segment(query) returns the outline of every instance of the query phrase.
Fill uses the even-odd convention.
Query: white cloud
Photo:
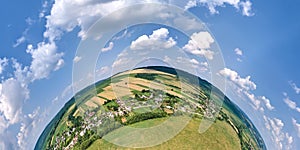
[[[18,63],[16,59],[11,59],[12,61],[12,67],[15,69],[14,74],[15,79],[24,85],[28,85],[29,84],[32,77],[30,76],[32,75],[30,71],[28,66],[23,67],[21,63],[20,65],[19,61]]]
[[[227,68],[222,69],[224,70],[219,71],[219,74],[225,77],[240,87],[246,90],[255,90],[256,88],[256,84],[249,79],[252,77],[248,76],[245,78],[240,77],[237,72]]]
[[[39,18],[43,18],[44,17],[48,7],[48,1],[44,1],[43,6],[42,4],[42,9],[39,14]]]
[[[185,11],[186,10],[190,8],[196,7],[197,5],[197,1],[195,0],[192,0],[188,1],[188,2],[185,7]]]
[[[1,59],[0,57],[0,75],[3,73],[4,69],[8,64],[8,59],[6,58]]]
[[[24,150],[28,149],[28,147],[36,143],[31,143],[34,141],[28,141],[29,136],[33,136],[32,133],[37,131],[34,131],[41,121],[40,114],[40,107],[37,107],[33,112],[33,113],[26,115],[21,124],[19,133],[17,135],[17,141],[19,148],[19,149]],[[37,136],[39,135],[34,135]]]
[[[0,134],[2,134],[8,126],[8,124],[6,120],[3,115],[0,115]],[[1,83],[0,85],[0,92],[1,90]]]
[[[297,135],[300,139],[300,123],[297,123],[297,120],[293,118],[292,117],[292,122],[296,131],[297,131]]]
[[[186,66],[191,66],[192,68],[196,68],[200,67],[200,62],[198,60],[194,59],[187,58],[181,57],[177,57],[176,62],[179,64],[184,64]],[[167,58],[165,57],[165,59],[169,59]]]
[[[199,62],[195,59],[191,59],[190,61],[192,64],[199,65]]]
[[[73,60],[74,63],[80,62],[79,61],[83,58],[79,56],[75,56]]]
[[[191,30],[198,30],[202,28],[204,29],[205,28],[205,24],[204,23],[200,23],[199,21],[194,18],[191,18],[187,16],[181,15],[183,16],[179,16],[174,19],[174,23],[177,27],[182,28],[183,28],[188,31]]]
[[[296,84],[291,81],[289,83],[294,90],[297,94],[300,94],[300,89]]]
[[[193,54],[203,56],[210,60],[212,60],[214,56],[214,52],[210,50],[201,49],[199,50],[194,50],[190,52]]]
[[[262,112],[264,112],[265,108],[271,111],[275,109],[275,108],[271,103],[271,102],[267,97],[263,96],[257,96],[251,92],[256,89],[256,84],[252,81],[250,80],[250,76],[245,77],[247,78],[242,78],[236,71],[226,68],[223,69],[219,71],[219,75],[223,76],[233,83],[236,87],[238,92],[244,95],[249,99],[251,103],[250,104],[255,110],[259,110]]]
[[[22,112],[22,107],[24,103],[24,101],[28,99],[29,97],[29,91],[27,87],[27,85],[22,85],[20,82],[13,78],[10,78],[1,83],[0,104],[0,114],[3,113],[4,117],[7,119],[9,124],[13,124],[18,122],[20,119]]]
[[[263,108],[261,108],[261,101],[258,99],[257,99],[255,95],[247,91],[244,91],[244,93],[247,97],[252,103],[253,108],[256,110],[261,109],[259,110],[263,110]]]
[[[119,39],[131,37],[134,32],[134,30],[128,31],[128,29],[125,29],[123,33],[122,34],[118,36],[114,36],[112,39],[112,41],[121,40]]]
[[[78,35],[84,38],[86,35],[88,29],[97,19],[118,9],[126,6],[127,2],[123,0],[105,1],[103,2],[95,0],[79,0],[75,1],[71,0],[56,0],[52,7],[50,16],[46,16],[47,20],[46,26],[47,30],[44,35],[51,39],[55,39],[60,36],[64,32],[69,32],[73,30],[78,25],[81,29]]]
[[[64,66],[64,60],[62,59],[58,59],[58,60],[55,65],[55,69],[54,67],[53,71],[57,71],[58,70]],[[63,54],[64,53],[57,54],[59,53],[54,54],[57,55]],[[54,55],[51,56],[54,57]],[[52,70],[51,69],[51,71],[52,71]],[[49,74],[50,74],[50,73],[49,72]]]
[[[73,30],[76,26],[80,27],[81,31],[77,34],[84,39],[87,35],[86,34],[88,29],[97,19],[117,10],[125,7],[131,4],[147,2],[161,2],[165,3],[165,0],[134,0],[130,1],[120,0],[107,1],[89,0],[75,0],[77,1],[69,0],[55,0],[51,10],[50,15],[46,16],[47,22],[46,27],[47,31],[43,35],[48,38],[52,41],[58,38],[65,32],[69,32]],[[251,3],[247,1],[243,3],[239,0],[191,0],[186,7],[187,8],[194,6],[198,3],[208,6],[208,7],[212,13],[217,13],[215,7],[219,6],[223,6],[227,4],[231,5],[238,9],[242,9],[245,15],[249,14],[251,10]],[[147,17],[147,14],[152,14],[160,11],[154,10],[145,9],[139,13],[136,9],[133,14],[135,19],[138,17]],[[130,20],[129,15],[127,14],[121,14],[120,19]],[[157,14],[157,16],[162,18],[168,16],[168,14]],[[47,4],[46,4],[41,13],[40,17],[43,17],[45,12],[44,8],[47,8]],[[147,11],[151,11],[151,13],[145,13]]]
[[[55,97],[52,101],[52,103],[54,103],[58,102],[59,98],[60,97]]]
[[[286,144],[287,142],[285,149],[289,150],[292,149],[292,145],[293,141],[294,141],[292,136],[288,135],[290,134],[288,133],[285,134],[286,140],[287,141]]]
[[[11,150],[18,149],[17,143],[15,139],[16,139],[15,135],[10,131],[6,130],[4,132],[0,132],[0,149],[3,150]]]
[[[195,55],[202,56],[206,57],[207,59],[212,60],[214,56],[214,52],[210,50],[209,50],[212,43],[214,43],[214,39],[212,37],[210,33],[206,32],[197,32],[199,33],[195,33],[191,36],[191,40],[189,40],[187,44],[183,47],[183,51],[184,50]]]
[[[208,63],[206,62],[201,62],[200,64],[201,68],[200,66],[200,72],[204,72],[208,71],[209,67]]]
[[[20,36],[22,37],[18,38],[13,46],[14,48],[19,46],[20,44],[24,43],[26,39],[25,36]]]
[[[101,67],[100,69],[97,69],[95,73],[96,73],[96,80],[98,80],[106,78],[110,75],[112,74],[110,74],[111,72],[111,67],[107,66],[103,66],[105,67]]]
[[[286,96],[284,99],[284,101],[289,108],[296,111],[300,113],[300,107],[297,106],[296,102],[295,102],[291,100],[290,99],[290,98]]]
[[[52,103],[56,103],[61,101],[62,100],[64,101],[68,99],[74,95],[73,92],[73,84],[70,84],[66,86],[60,96],[55,97],[52,101]]]
[[[237,61],[242,62],[242,59],[239,57],[243,56],[243,51],[239,48],[235,48],[234,50],[236,55],[238,56]]]
[[[245,0],[247,1],[241,2],[239,4],[242,10],[243,15],[248,16],[252,16],[255,14],[251,12],[251,8],[252,4],[249,0]]]
[[[32,58],[31,67],[30,65],[30,70],[32,74],[32,81],[39,79],[47,78],[52,71],[55,71],[59,69],[63,66],[64,62],[62,58],[63,54],[64,53],[58,53],[56,52],[57,48],[55,43],[53,42],[48,43],[42,42],[38,44],[36,49],[34,49],[32,45],[28,45],[28,47],[26,51],[27,53],[31,54]]]
[[[164,57],[163,61],[167,63],[170,63],[171,62],[171,58],[168,56],[164,56]]]
[[[54,117],[53,115],[61,108],[59,107],[65,103],[66,102],[61,102],[63,103],[49,105],[49,106],[42,109],[38,107],[32,111],[32,113],[24,115],[24,116],[20,125],[20,129],[18,133],[14,138],[16,139],[16,145],[18,147],[13,149],[27,150],[30,149],[34,149],[37,140],[49,122]]]
[[[236,55],[242,56],[243,55],[243,51],[241,49],[237,48],[233,51],[235,51]]]
[[[263,102],[264,102],[267,109],[269,110],[273,110],[274,108],[274,106],[272,106],[269,99],[264,96],[260,97]]]
[[[216,7],[225,7],[226,5],[230,5],[234,7],[239,10],[241,9],[242,10],[242,14],[246,16],[252,16],[253,14],[251,11],[252,7],[251,9],[252,3],[248,0],[244,1],[236,0],[191,0],[186,4],[185,9],[188,9],[199,5],[203,5],[207,7],[211,13],[212,14],[217,14],[219,13]]]
[[[117,58],[119,59],[115,60],[112,66],[114,68],[119,68],[121,66],[130,62],[131,58],[129,58],[123,57],[124,58],[120,57],[122,58]]]
[[[139,37],[134,41],[132,41],[130,48],[133,50],[142,50],[146,49],[153,50],[167,49],[172,47],[176,45],[176,41],[171,37],[168,38],[169,34],[169,33],[168,29],[164,28],[159,28],[161,29],[154,30],[152,34],[148,36],[149,35],[143,35]]]
[[[108,46],[101,49],[102,52],[104,52],[112,50],[114,46],[114,43],[112,42],[110,42]]]
[[[65,99],[68,98],[73,95],[73,86],[72,85],[68,85],[63,91],[61,95],[61,99]]]
[[[206,49],[210,48],[211,44],[214,43],[214,39],[212,37],[210,33],[205,31],[206,32],[202,32],[194,33],[191,37],[192,41],[189,42],[189,43],[191,42],[191,45],[196,46],[198,47],[196,48],[202,49]]]
[[[276,144],[276,148],[279,150],[283,150],[284,149],[288,150],[292,148],[293,138],[293,137],[288,134],[289,133],[283,131],[284,124],[283,121],[277,118],[271,118],[264,116],[263,116],[265,121],[265,125],[268,130],[270,131],[271,135],[271,137],[270,137],[274,142]]]
[[[29,25],[31,25],[35,23],[35,19],[34,21],[33,19],[29,17],[25,19],[25,22]]]

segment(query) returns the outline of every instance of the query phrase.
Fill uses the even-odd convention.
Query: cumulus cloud
[[[195,59],[191,59],[190,61],[192,64],[199,65],[199,61],[198,61]]]
[[[79,61],[83,58],[79,56],[75,56],[73,60],[74,63],[80,62]]]
[[[43,6],[42,4],[42,8],[39,14],[39,18],[43,18],[44,17],[46,12],[47,12],[47,9],[49,5],[48,1],[44,1]]]
[[[194,18],[191,18],[187,16],[181,15],[183,16],[179,16],[174,19],[174,24],[180,28],[184,28],[184,29],[189,31],[190,30],[199,30],[200,27],[205,28],[205,24],[203,23],[201,23]]]
[[[264,116],[263,116],[265,123],[266,128],[270,131],[271,135],[272,135],[271,138],[277,146],[276,146],[279,150],[283,150],[284,149],[288,150],[292,148],[293,138],[293,137],[288,134],[289,133],[283,131],[284,124],[283,121],[277,118],[271,118]]]
[[[183,47],[183,51],[184,50],[195,55],[202,56],[210,60],[212,60],[214,56],[214,52],[210,50],[209,50],[212,43],[214,43],[214,40],[209,32],[197,32],[199,33],[194,33],[190,38],[192,39],[188,41],[188,43]]]
[[[78,25],[81,29],[78,35],[83,38],[85,37],[88,29],[98,18],[125,6],[126,2],[122,0],[106,1],[102,2],[95,0],[88,0],[90,1],[83,0],[79,0],[75,1],[71,0],[56,0],[52,7],[51,11],[49,16],[46,16],[47,22],[46,26],[47,30],[43,36],[48,37],[51,39],[55,39],[61,36],[62,32],[69,32],[73,30]]]
[[[225,7],[226,5],[230,5],[234,7],[239,10],[242,10],[242,14],[245,16],[251,16],[254,14],[251,12],[252,8],[252,3],[248,0],[244,1],[238,0],[191,0],[186,4],[185,9],[188,9],[194,7],[203,5],[207,7],[211,13],[212,14],[217,14],[219,13],[217,9],[215,8],[220,7]]]
[[[10,150],[19,149],[17,145],[17,143],[15,139],[16,139],[15,135],[11,131],[5,130],[4,132],[0,132],[0,149],[3,150]]]
[[[28,45],[26,52],[32,55],[32,61],[30,67],[30,68],[32,75],[32,80],[47,78],[52,71],[55,71],[61,68],[64,64],[64,60],[62,59],[63,53],[58,53],[56,52],[57,48],[56,44],[53,42],[48,43],[42,42],[37,45],[37,48],[33,48],[33,46],[32,45]]]
[[[73,84],[70,84],[66,86],[60,96],[55,97],[52,101],[53,104],[54,102],[54,104],[58,102],[60,102],[60,100],[66,100],[73,96],[74,95],[73,92]]]
[[[20,121],[20,117],[22,113],[22,104],[23,106],[25,100],[29,98],[29,91],[26,85],[22,85],[20,82],[13,78],[9,78],[2,83],[0,84],[1,89],[0,98],[0,112],[4,114],[5,119],[7,119],[9,124],[13,124],[19,121]]]
[[[295,102],[292,100],[286,95],[285,96],[284,101],[289,108],[298,112],[300,112],[300,107],[297,106],[296,102]]]
[[[252,3],[248,0],[246,1],[240,2],[239,4],[242,10],[243,15],[248,16],[252,16],[255,14],[251,12]]]
[[[296,84],[291,81],[289,83],[290,85],[297,94],[300,94],[300,89]]]
[[[32,76],[31,78],[32,74],[28,66],[23,67],[22,64],[21,64],[15,59],[11,59],[12,63],[12,66],[14,70],[15,68],[14,73],[14,75],[15,79],[21,83],[23,85],[27,85],[31,82]]]
[[[112,67],[115,68],[121,68],[121,66],[130,62],[131,60],[131,58],[129,58],[123,57],[122,59],[122,57],[117,59],[116,59],[113,64]]]
[[[225,77],[240,87],[246,90],[255,90],[256,88],[256,84],[252,81],[249,79],[252,77],[248,76],[244,78],[240,77],[237,72],[227,68],[223,68],[225,69],[219,71],[219,74]]]
[[[142,50],[146,49],[153,50],[167,49],[172,47],[176,45],[176,41],[171,37],[169,37],[169,33],[168,29],[164,28],[159,28],[161,29],[154,30],[152,34],[148,36],[149,35],[143,35],[137,38],[136,40],[131,42],[130,48],[133,50]]]
[[[200,62],[198,60],[194,59],[187,58],[183,57],[178,57],[177,56],[176,61],[178,64],[183,64],[187,66],[191,66],[193,68],[197,68],[199,66]],[[166,57],[165,55],[165,59],[168,59],[167,55]]]
[[[243,55],[243,51],[241,49],[237,48],[233,51],[235,51],[236,55],[242,56]]]
[[[110,42],[108,46],[101,49],[102,52],[104,52],[112,50],[114,46],[114,43],[112,42]]]
[[[43,42],[38,43],[37,47],[33,49],[33,45],[28,45],[26,52],[31,55],[32,59],[30,66],[23,67],[16,59],[11,59],[12,63],[12,67],[14,71],[13,77],[6,79],[0,83],[1,87],[0,100],[0,114],[2,114],[7,121],[7,124],[12,125],[20,122],[23,118],[22,111],[25,100],[29,99],[30,91],[28,88],[28,85],[36,80],[47,78],[52,71],[55,71],[62,67],[64,63],[63,58],[62,60],[63,53],[57,53],[56,50],[57,48],[54,42],[47,43]],[[7,63],[8,59],[4,62]],[[2,69],[3,64],[0,68]]]
[[[24,43],[26,39],[25,36],[20,36],[22,37],[18,38],[13,46],[14,48],[19,46],[20,44]]]
[[[97,74],[95,76],[96,80],[100,80],[106,78],[110,75],[112,74],[110,74],[111,72],[111,67],[107,66],[104,66],[99,69],[97,69],[95,73]]]
[[[294,127],[297,132],[297,135],[300,139],[300,124],[299,122],[298,124],[296,119],[292,118],[292,122]]]
[[[192,0],[188,1],[188,2],[185,6],[185,10],[189,9],[190,8],[198,6],[197,5],[197,1],[195,0]]]
[[[192,59],[181,57],[177,57],[177,62],[180,63],[188,63],[194,65],[199,65],[200,64],[198,60],[194,59]]]
[[[261,111],[265,111],[264,110],[261,106],[261,102],[254,94],[247,91],[244,91],[244,93],[251,102],[253,104],[251,104],[254,109],[256,110],[260,109]]]
[[[250,76],[243,78],[235,71],[227,68],[225,68],[219,71],[219,75],[220,75],[228,79],[232,83],[237,86],[237,90],[238,92],[243,94],[244,95],[249,99],[251,103],[250,104],[255,110],[259,110],[263,112],[264,112],[265,108],[271,111],[275,109],[275,107],[273,106],[268,98],[264,96],[257,96],[251,92],[256,89],[256,84],[252,81],[250,80]]]
[[[1,59],[0,57],[0,75],[3,73],[4,69],[8,64],[8,59],[7,58],[3,58]]]
[[[46,16],[47,21],[46,28],[45,37],[49,37],[51,40],[58,38],[65,32],[69,32],[78,26],[82,30],[77,34],[84,39],[87,35],[86,34],[89,27],[99,18],[117,10],[125,7],[135,3],[150,2],[161,2],[165,3],[165,0],[143,0],[135,1],[113,0],[113,1],[81,0],[71,1],[73,0],[56,0],[51,8],[50,15]],[[218,6],[223,6],[227,4],[231,5],[238,9],[242,9],[244,15],[249,15],[251,12],[251,1],[229,0],[192,0],[187,3],[186,9],[198,5],[196,4],[206,5],[213,14],[219,12],[214,8]],[[138,17],[145,15],[144,11],[152,11],[143,9],[143,12],[134,14]],[[47,8],[48,3],[44,3],[43,10],[41,13],[40,17],[44,17],[44,8]],[[166,16],[166,14],[162,15],[157,15],[162,17]],[[127,14],[124,14],[125,19]]]
[[[31,130],[36,129],[37,125],[40,123],[41,119],[39,114],[40,112],[40,107],[38,107],[31,113],[25,116],[22,123],[21,124],[20,130],[18,134],[17,135],[17,142],[20,149],[23,150],[27,149],[30,145],[28,144],[36,144],[34,143],[29,143],[30,141],[26,140],[30,137],[28,136],[33,136],[32,133],[33,132],[35,132]]]
[[[0,114],[0,134],[2,134],[8,126],[7,121],[2,114],[1,116]],[[1,89],[1,84],[0,87]]]
[[[269,99],[264,96],[262,96],[261,99],[265,104],[266,108],[269,110],[273,110],[274,108],[274,106],[272,106]]]

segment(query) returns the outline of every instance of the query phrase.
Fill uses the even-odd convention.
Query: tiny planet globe
[[[35,146],[35,150],[70,149],[104,150],[111,149],[147,149],[155,150],[176,149],[180,150],[185,149],[190,149],[241,150],[255,150],[266,149],[265,144],[260,134],[251,121],[244,112],[213,85],[197,76],[181,70],[162,66],[150,66],[146,67],[142,67],[118,73],[104,80],[99,81],[75,94],[54,117],[41,134]],[[204,119],[213,122],[205,131],[201,132],[201,124]],[[221,108],[217,108],[216,103],[222,103]]]

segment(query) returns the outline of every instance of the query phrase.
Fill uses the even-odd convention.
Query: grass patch
[[[200,120],[198,119],[192,119],[184,129],[177,135],[173,138],[166,142],[156,146],[147,148],[142,148],[148,150],[166,150],[170,149],[174,150],[191,149],[201,149],[220,150],[218,149],[227,150],[240,150],[241,148],[238,136],[237,135],[230,125],[223,121],[217,121],[204,133],[200,134],[198,131]],[[131,148],[120,147],[110,143],[102,139],[98,139],[87,149],[90,150],[114,149],[126,150]],[[156,119],[153,119],[130,125],[136,127],[145,127],[154,126],[159,124],[167,118],[160,118]]]

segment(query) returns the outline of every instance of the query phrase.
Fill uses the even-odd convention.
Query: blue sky
[[[1,18],[0,29],[0,149],[31,149],[46,125],[72,95],[72,88],[74,68],[78,62],[83,62],[85,58],[80,55],[80,40],[82,44],[89,39],[88,29],[99,19],[123,7],[145,2],[168,3],[189,11],[203,21],[215,41],[208,44],[217,43],[223,56],[225,64],[215,75],[227,78],[226,94],[246,112],[262,134],[269,149],[298,149],[300,145],[300,78],[300,72],[297,66],[300,64],[300,42],[300,18],[297,10],[300,2],[294,1],[215,0],[211,1],[201,0],[184,0],[179,2],[170,0],[130,1],[119,0],[109,1],[99,1],[95,0],[83,1],[60,0],[42,1],[29,3],[22,1],[13,0],[1,5],[0,14]],[[119,54],[128,49],[137,49],[150,41],[150,47],[169,48],[176,46],[184,49],[190,39],[169,26],[149,25],[141,25],[122,29],[109,41],[102,41],[107,42],[99,57],[95,71],[100,76],[92,77],[92,80],[109,76],[114,62]],[[179,58],[194,65],[199,75],[209,80],[209,65],[205,64],[205,60],[210,60],[206,53],[201,53],[201,57],[195,57],[186,46],[187,57]],[[132,21],[137,18],[125,18],[123,22]],[[152,13],[150,9],[144,12]],[[147,39],[139,38],[144,35]],[[104,38],[99,36],[98,41]],[[159,37],[155,40],[155,35]]]

